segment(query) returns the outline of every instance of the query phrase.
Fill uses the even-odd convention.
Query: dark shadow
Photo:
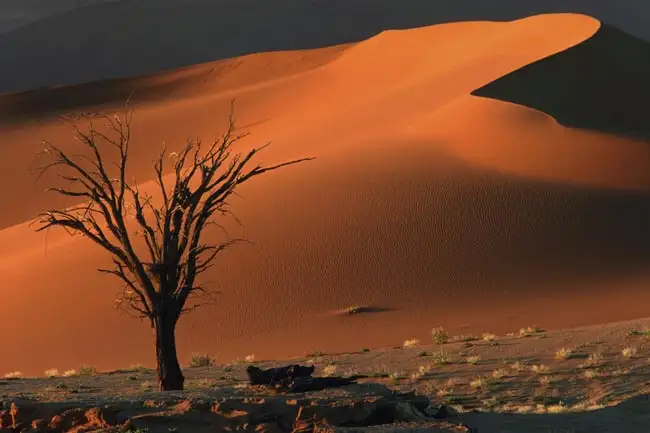
[[[474,91],[472,95],[506,101],[533,108],[548,114],[565,126],[645,138],[650,137],[650,44],[610,26],[603,25],[593,37],[571,48],[523,67]]]
[[[364,40],[388,29],[403,29],[456,21],[479,20],[505,21],[542,13],[572,12],[590,15],[650,41],[650,4],[645,0],[629,0],[621,4],[607,0],[501,0],[497,2],[474,0],[439,1],[423,0],[285,0],[278,1],[248,0],[122,0],[108,3],[96,4],[55,14],[12,30],[0,36],[0,93],[128,76],[133,76],[257,52],[316,48]]]
[[[377,313],[396,311],[396,309],[392,308],[379,307],[371,306],[362,306],[358,307],[353,307],[340,312],[338,314],[353,316],[362,314]]]

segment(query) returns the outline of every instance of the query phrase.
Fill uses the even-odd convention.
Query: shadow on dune
[[[511,102],[545,112],[566,126],[646,138],[650,136],[650,44],[610,26],[604,24],[590,39],[559,53],[525,66],[474,91],[473,95]]]
[[[363,314],[381,313],[386,312],[392,312],[397,310],[392,308],[373,306],[360,306],[358,307],[351,307],[342,311],[337,312],[338,315],[347,316],[353,316]]]
[[[448,22],[474,20],[511,20],[541,13],[572,12],[588,14],[639,36],[650,39],[650,5],[644,0],[632,0],[618,6],[608,0],[535,0],[531,1],[503,0],[498,3],[468,0],[441,3],[428,0],[329,0],[325,1],[285,0],[274,2],[255,0],[223,0],[203,1],[156,0],[122,1],[91,5],[55,14],[21,26],[0,36],[0,93],[18,91],[34,88],[145,74],[157,71],[258,52],[315,48],[363,40],[389,29],[405,29]]]
[[[479,433],[518,433],[522,432],[539,433],[555,432],[588,433],[594,432],[605,433],[646,433],[650,424],[650,416],[647,409],[650,399],[650,395],[638,395],[617,405],[593,411],[569,413],[535,414],[522,414],[510,413],[506,414],[492,413],[473,413],[463,414],[462,418],[469,426],[478,428]]]

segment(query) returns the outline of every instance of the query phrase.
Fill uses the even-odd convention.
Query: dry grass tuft
[[[566,360],[572,357],[574,351],[570,348],[562,348],[555,352],[555,358],[559,360]]]
[[[514,372],[520,372],[524,370],[526,366],[524,362],[518,361],[516,361],[508,365]]]
[[[469,384],[472,389],[483,389],[488,387],[489,383],[488,379],[487,379],[483,377],[478,377],[472,380],[471,380]]]
[[[522,337],[528,337],[539,333],[544,331],[542,329],[535,326],[529,326],[527,327],[521,328],[519,331],[519,336]]]
[[[23,376],[22,372],[18,371],[13,371],[15,372],[10,372],[4,375],[4,378],[9,379],[16,379],[23,378]]]
[[[590,354],[583,364],[582,362],[579,366],[581,368],[593,367],[598,365],[602,362],[603,356],[600,352],[595,352],[591,354]]]
[[[196,353],[192,353],[189,365],[190,368],[210,367],[215,365],[215,359],[207,354]]]
[[[496,339],[496,335],[491,333],[483,333],[482,336],[483,341],[490,342],[494,341]]]
[[[436,327],[438,328],[433,328],[431,332],[432,338],[434,343],[440,345],[447,343],[449,340],[449,336],[447,332],[441,327]]]
[[[405,348],[411,348],[415,347],[420,344],[420,340],[416,338],[412,338],[414,339],[411,339],[404,341],[403,346]]]
[[[549,370],[548,366],[547,366],[543,364],[536,364],[530,366],[530,370],[535,373],[540,374],[544,374],[548,372]]]
[[[59,376],[59,372],[58,369],[54,368],[52,369],[48,369],[44,371],[44,376],[48,378],[53,378]]]
[[[323,367],[323,375],[326,376],[333,376],[337,369],[337,366],[333,364],[329,364]]]
[[[79,368],[78,373],[80,375],[88,376],[97,374],[98,371],[94,366],[84,365]]]
[[[439,352],[435,352],[433,355],[435,364],[440,365],[444,365],[448,364],[452,362],[451,356],[447,353],[445,352],[441,349]]]
[[[626,358],[630,358],[636,355],[637,351],[638,350],[634,347],[625,347],[621,352],[622,356]]]

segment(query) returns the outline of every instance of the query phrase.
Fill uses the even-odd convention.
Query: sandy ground
[[[316,365],[315,375],[344,375],[361,374],[369,376],[355,385],[304,394],[286,395],[286,399],[360,398],[392,390],[402,392],[414,391],[429,398],[434,405],[450,405],[460,411],[461,421],[483,433],[540,433],[613,432],[646,433],[648,424],[647,395],[650,378],[648,327],[650,319],[638,320],[549,332],[540,328],[517,330],[507,335],[450,335],[447,343],[433,344],[431,338],[410,346],[369,350],[363,347],[348,353],[314,353],[282,361],[244,360],[208,367],[186,368],[186,392],[162,394],[152,391],[156,381],[151,370],[142,365],[124,366],[122,370],[107,372],[91,372],[88,365],[84,374],[67,377],[0,379],[0,401],[29,400],[87,405],[98,405],[142,401],[166,401],[182,399],[269,397],[258,389],[247,387],[245,368],[251,362],[265,368],[293,362]],[[397,426],[368,428],[363,431],[398,431]]]
[[[4,199],[0,220],[0,287],[6,306],[0,318],[7,355],[0,357],[0,371],[20,370],[30,375],[54,367],[64,370],[86,362],[104,369],[153,359],[149,326],[120,314],[111,307],[120,284],[94,271],[108,262],[104,253],[82,239],[68,237],[64,232],[34,233],[27,223],[41,210],[66,203],[42,191],[49,179],[36,185],[28,168],[44,137],[65,146],[72,144],[70,128],[55,119],[60,112],[107,110],[136,87],[136,111],[131,172],[146,190],[152,175],[150,165],[164,140],[172,152],[189,136],[209,139],[223,131],[230,100],[235,97],[239,125],[253,133],[241,147],[273,141],[263,161],[312,156],[317,160],[279,172],[244,187],[233,206],[244,227],[231,224],[232,235],[244,235],[256,244],[231,249],[205,278],[210,288],[221,291],[214,306],[207,306],[181,319],[178,350],[184,363],[193,351],[210,351],[226,362],[253,352],[264,358],[291,356],[315,350],[341,351],[394,345],[410,335],[424,340],[432,326],[443,325],[452,333],[505,332],[533,322],[552,329],[644,317],[648,306],[648,201],[650,149],[643,141],[565,127],[541,112],[506,102],[472,96],[471,92],[515,70],[584,42],[602,30],[599,21],[579,14],[542,15],[508,23],[470,22],[383,33],[361,43],[318,50],[260,54],[155,76],[73,88],[62,88],[0,98],[3,116],[0,196]],[[348,316],[339,312],[353,305],[373,307],[373,313]],[[620,49],[603,43],[603,50]]]

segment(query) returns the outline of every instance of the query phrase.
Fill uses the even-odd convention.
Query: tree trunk
[[[163,317],[157,317],[154,321],[155,342],[156,350],[157,373],[158,387],[160,391],[183,390],[184,384],[184,378],[178,361],[175,340],[175,336],[176,318],[163,315]]]

